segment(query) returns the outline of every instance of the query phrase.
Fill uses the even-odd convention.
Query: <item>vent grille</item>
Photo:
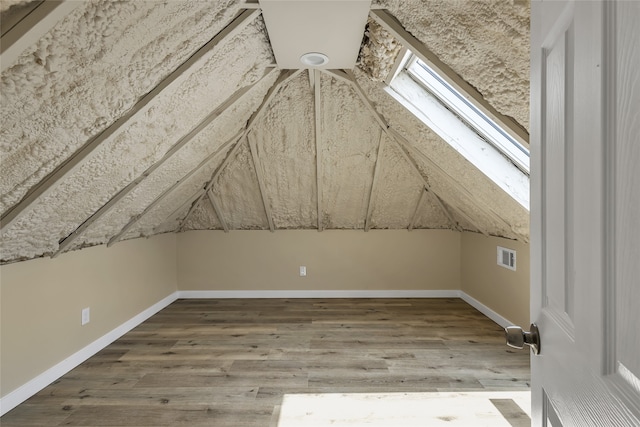
[[[511,270],[516,271],[516,251],[506,248],[498,246],[497,249],[497,265],[507,268]]]

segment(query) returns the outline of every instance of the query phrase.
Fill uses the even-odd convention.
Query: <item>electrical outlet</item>
[[[81,325],[83,326],[90,322],[90,309],[89,307],[87,308],[82,309],[81,318]]]
[[[299,269],[299,275],[302,276],[306,276],[307,272],[306,270],[306,266],[300,266]]]

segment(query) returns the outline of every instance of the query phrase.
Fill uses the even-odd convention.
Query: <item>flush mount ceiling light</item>
[[[300,61],[305,65],[311,67],[317,67],[322,66],[328,63],[329,59],[327,55],[321,53],[315,52],[304,53],[300,58]]]
[[[360,49],[372,0],[258,0],[277,66],[281,69],[339,69],[354,69]],[[312,59],[306,59],[308,55],[313,55]]]

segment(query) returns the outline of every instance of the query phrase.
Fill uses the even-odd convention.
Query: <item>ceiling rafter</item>
[[[266,186],[264,180],[264,174],[260,160],[258,156],[254,133],[250,132],[247,135],[247,139],[249,144],[249,148],[252,158],[254,169],[256,176],[267,221],[271,232],[275,231],[269,200],[266,190]]]
[[[106,203],[89,217],[77,228],[59,243],[59,247],[52,257],[56,257],[63,252],[93,224],[97,220],[103,216],[108,212],[122,199],[133,190],[157,169],[207,127],[216,119],[239,102],[254,87],[272,73],[273,70],[265,72],[263,76],[252,84],[242,87],[235,92],[185,135],[181,138],[166,152],[164,156],[149,167],[138,177],[123,188],[117,193]]]
[[[228,140],[212,153],[188,173],[163,192],[149,205],[139,214],[133,217],[121,230],[121,231],[110,239],[107,245],[109,247],[118,241],[136,224],[149,212],[163,200],[167,196],[192,176],[198,172],[212,160],[228,149],[229,145],[236,143],[241,137],[243,133],[240,130],[235,136]]]
[[[278,92],[282,86],[286,84],[301,73],[303,70],[289,70],[285,71],[281,71],[278,77],[272,86],[270,87],[261,104],[255,112],[250,117],[245,127],[245,134],[251,131],[266,110],[266,108],[270,103],[273,98]]]
[[[43,1],[27,15],[2,35],[0,42],[0,71],[3,71],[12,66],[19,57],[28,47],[33,45],[44,36],[61,20],[72,12],[77,7],[83,2],[69,0],[63,1],[53,1]]]
[[[216,46],[226,39],[236,34],[261,13],[259,10],[244,10],[237,15],[230,24],[229,24],[167,76],[156,86],[142,97],[126,112],[100,133],[89,139],[86,143],[39,182],[31,188],[21,200],[1,215],[0,220],[0,229],[5,229],[18,219],[41,197],[49,193],[58,182],[85,162],[103,142],[121,130],[133,117],[146,110],[151,102],[168,87],[182,81],[196,69],[195,65],[205,56],[214,50]]]
[[[395,138],[393,138],[401,154],[405,160],[410,166],[416,176],[422,181],[424,190],[429,192],[433,194],[440,203],[442,203],[442,200],[438,194],[432,189],[430,184],[426,178],[423,175],[416,161],[415,160],[403,145],[398,142]],[[422,200],[422,195],[418,205],[418,207]],[[453,228],[458,229],[456,230],[461,231],[460,229],[454,226]],[[452,224],[457,224],[454,220]],[[473,220],[469,222],[473,224]],[[440,205],[443,207],[445,205]]]
[[[470,224],[474,227],[482,234],[487,237],[489,237],[489,233],[488,232],[485,228],[478,225],[477,221],[474,220],[468,215],[460,208],[456,208],[455,210],[457,214],[461,216]]]
[[[215,182],[219,175],[225,168],[231,159],[235,158],[236,155],[242,145],[242,141],[246,136],[246,130],[235,144],[232,149],[228,152],[226,157],[216,169],[210,179],[202,190],[198,191],[199,195],[192,205],[187,214],[180,223],[177,231],[182,232],[185,224],[188,219],[198,206],[207,192],[211,190]]]
[[[431,194],[443,212],[450,222],[451,225],[458,231],[463,231],[462,229],[440,197],[432,191],[425,187],[425,192]]]
[[[222,210],[218,204],[215,196],[210,189],[207,193],[207,198],[208,198],[213,209],[225,233],[229,233],[229,229],[227,223],[222,214]]]
[[[458,193],[463,195],[477,208],[486,215],[503,226],[517,236],[519,240],[528,243],[528,237],[515,231],[511,225],[500,215],[494,211],[494,209],[487,204],[480,198],[475,197],[467,188],[443,169],[434,161],[428,156],[415,149],[399,132],[391,128],[390,131],[395,137],[396,141],[408,151],[411,151],[426,161],[432,169],[439,173],[445,180],[455,188]]]
[[[170,220],[174,220],[178,219],[178,215],[188,206],[191,205],[190,212],[194,205],[194,201],[197,199],[201,199],[206,192],[204,188],[202,188],[195,192],[192,196],[186,200],[176,209],[169,215],[157,226],[152,229],[152,234],[157,234],[161,226]],[[180,223],[180,229],[184,221],[184,218]],[[240,145],[238,142],[236,146]]]
[[[418,216],[422,205],[426,196],[426,187],[423,187],[423,191],[421,191],[419,200],[418,201],[415,209],[412,218],[408,227],[408,231],[412,231],[417,221]]]
[[[375,199],[377,193],[378,185],[377,186],[378,181],[382,162],[382,158],[384,142],[384,133],[381,128],[380,132],[378,149],[376,158],[376,162],[374,168],[373,176],[367,203],[367,214],[366,212],[364,231],[368,232],[371,226],[371,221],[373,210],[373,202]]]
[[[475,197],[461,184],[453,177],[445,171],[435,162],[428,156],[418,151],[397,131],[389,126],[387,121],[377,111],[362,89],[357,82],[354,75],[351,71],[329,70],[326,72],[351,84],[367,108],[388,136],[398,144],[404,156],[418,173],[424,182],[426,187],[433,191],[428,183],[420,171],[414,158],[410,155],[409,150],[418,154],[422,158],[450,184],[454,186],[459,193],[464,195],[475,207],[504,226],[522,241],[528,244],[528,237],[514,230],[512,226],[490,207]]]
[[[259,107],[252,115],[247,122],[247,124],[240,139],[241,140],[247,136],[249,132],[257,122],[259,118],[261,118],[270,102],[280,88],[296,76],[301,73],[302,70],[293,71],[289,70],[285,72],[281,71],[277,79],[268,91]],[[194,203],[184,219],[182,221],[178,229],[181,232],[185,223],[202,199],[204,195],[201,195]],[[217,174],[222,170],[221,166],[214,174],[211,179],[206,185],[205,191],[209,191],[212,187]],[[227,162],[229,158],[233,157],[238,148],[241,144],[237,143],[223,162],[222,166]]]
[[[323,231],[323,219],[322,180],[322,174],[323,174],[321,157],[322,149],[322,140],[321,123],[322,119],[321,110],[321,78],[320,71],[314,68],[314,105],[315,127],[316,168],[316,179],[317,201],[317,228],[319,232]]]
[[[406,30],[394,16],[386,9],[372,9],[369,14],[372,19],[384,28],[396,38],[404,47],[408,49],[435,71],[460,93],[467,96],[473,100],[472,102],[489,117],[505,129],[508,129],[524,146],[529,147],[529,136],[526,130],[513,119],[497,111],[482,95],[479,91],[456,73],[453,69],[443,62],[420,41]]]

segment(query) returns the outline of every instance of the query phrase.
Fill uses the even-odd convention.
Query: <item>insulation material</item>
[[[237,10],[223,2],[216,3],[217,7],[201,2],[127,2],[94,1],[85,2],[59,23],[44,37],[23,53],[17,63],[1,74],[0,89],[3,95],[0,102],[0,115],[4,118],[0,133],[0,154],[3,159],[3,172],[0,178],[0,210],[4,211],[18,201],[32,185],[38,182],[90,138],[98,134],[134,105],[139,98],[150,90],[232,19]]]
[[[449,220],[449,218],[436,198],[437,196],[432,192],[426,192],[420,205],[415,217],[414,228],[421,229],[421,228],[434,229],[454,229],[459,222],[449,207],[443,202],[444,206],[448,209],[453,218],[453,222]]]
[[[230,229],[269,229],[267,220],[258,182],[253,164],[253,160],[250,152],[248,142],[244,139],[240,148],[237,152],[235,157],[229,161],[215,181],[212,190],[219,203],[223,215]]]
[[[223,229],[218,218],[209,199],[205,196],[203,199],[193,211],[189,217],[185,221],[183,227],[184,231],[193,230],[218,229]]]
[[[105,2],[85,1],[2,73],[0,152],[3,173],[0,177],[0,209],[4,211],[17,202],[25,193],[88,140],[105,129],[232,20],[242,4],[238,0]],[[3,263],[55,253],[59,243],[115,195],[157,161],[205,117],[240,88],[260,79],[273,58],[261,17],[256,19],[236,36],[228,38],[161,93],[40,199],[0,236]],[[324,74],[321,78],[321,113],[320,146],[322,223],[325,228],[363,229],[377,161],[380,168],[372,198],[371,228],[407,228],[414,219],[423,184],[392,140],[384,137],[385,150],[379,160],[377,156],[381,129],[350,85]],[[528,125],[528,2],[438,0],[431,7],[394,0],[381,0],[406,28],[506,114]],[[361,55],[361,66],[353,71],[365,93],[392,128],[407,139],[419,171],[463,228],[511,238],[528,235],[529,213],[381,89],[380,83],[396,56],[397,43],[383,30],[370,22]],[[276,228],[315,228],[317,224],[316,154],[314,96],[306,71],[280,89],[252,131],[264,180],[265,195]],[[182,224],[196,196],[219,168],[212,190],[230,229],[269,229],[253,159],[245,137],[226,163],[231,146],[150,209],[122,239],[188,229],[221,229],[220,223],[206,198]],[[195,137],[94,223],[72,244],[71,249],[108,242],[131,220],[244,126],[278,76],[274,72]],[[450,222],[433,197],[425,197],[415,217],[414,228],[451,228]]]
[[[454,150],[401,105],[363,75],[362,71],[356,70],[356,76],[363,89],[392,128],[398,131],[414,148],[417,153],[413,154],[414,159],[421,169],[423,176],[429,177],[433,189],[447,204],[457,207],[460,202],[472,219],[477,217],[481,227],[485,224],[488,231],[499,236],[515,237],[514,231],[527,237],[529,230],[529,213],[506,193],[494,184],[486,176]],[[499,211],[501,217],[507,222],[497,221],[477,206],[489,206]],[[427,159],[431,159],[434,163],[429,163]],[[465,193],[460,195],[461,190]]]
[[[394,38],[382,27],[369,17],[365,33],[365,37],[361,51],[359,60],[360,66],[370,77],[373,81],[382,82],[388,76],[401,49],[402,45]]]
[[[530,5],[528,0],[453,0],[418,2],[409,2],[401,0],[379,0],[378,5],[387,8],[400,21],[405,29],[418,39],[442,61],[478,90],[488,102],[504,115],[512,117],[525,128],[529,130],[529,65],[530,33],[529,29]]]
[[[268,198],[270,202],[275,227],[279,229],[315,228],[317,223],[317,209],[315,139],[314,93],[309,84],[307,72],[303,72],[280,91],[272,101],[267,113],[258,125],[254,128],[253,135],[255,139],[258,156],[261,161]]]
[[[241,34],[219,45],[198,70],[177,84],[169,87],[156,97],[145,112],[134,117],[123,131],[106,140],[87,161],[67,176],[47,195],[40,198],[23,217],[4,232],[2,241],[3,257],[14,255],[30,257],[57,251],[58,240],[67,236],[88,217],[105,203],[116,193],[164,155],[167,150],[211,111],[212,100],[224,101],[238,88],[257,81],[263,74],[264,67],[272,60],[261,25],[249,25]],[[38,242],[36,247],[25,243],[24,234]],[[233,66],[238,73],[229,73],[227,66]],[[237,49],[237,45],[244,45],[242,52]],[[219,79],[212,79],[211,76],[225,76]]]
[[[377,153],[379,134],[379,127],[353,90],[350,85],[322,74],[321,85],[322,117],[320,161],[322,162],[322,190],[323,226],[327,228],[348,229],[363,228],[367,210],[367,201],[371,186]]]
[[[2,2],[0,2],[0,12],[5,13],[3,12],[7,11],[12,8],[18,8],[32,2],[32,0],[2,0]]]
[[[251,115],[258,107],[270,86],[274,83],[277,73],[266,77],[230,108],[218,117],[132,191],[129,195],[122,199],[113,209],[86,231],[80,240],[90,244],[97,244],[104,243],[105,239],[119,232],[122,227],[133,217],[139,214],[159,196],[176,182],[180,180],[194,169],[210,155],[218,151],[220,147],[234,137]],[[198,173],[199,181],[202,185],[209,180],[214,170],[223,160],[231,146],[219,153],[216,158],[210,160],[208,166],[203,166],[204,172]],[[176,192],[183,192],[186,187],[182,185]],[[171,212],[165,212],[166,216]]]
[[[407,228],[410,224],[424,184],[416,175],[401,154],[394,141],[383,135],[383,151],[380,159],[379,174],[372,202],[373,206],[371,221],[371,228],[389,228],[394,229]]]

